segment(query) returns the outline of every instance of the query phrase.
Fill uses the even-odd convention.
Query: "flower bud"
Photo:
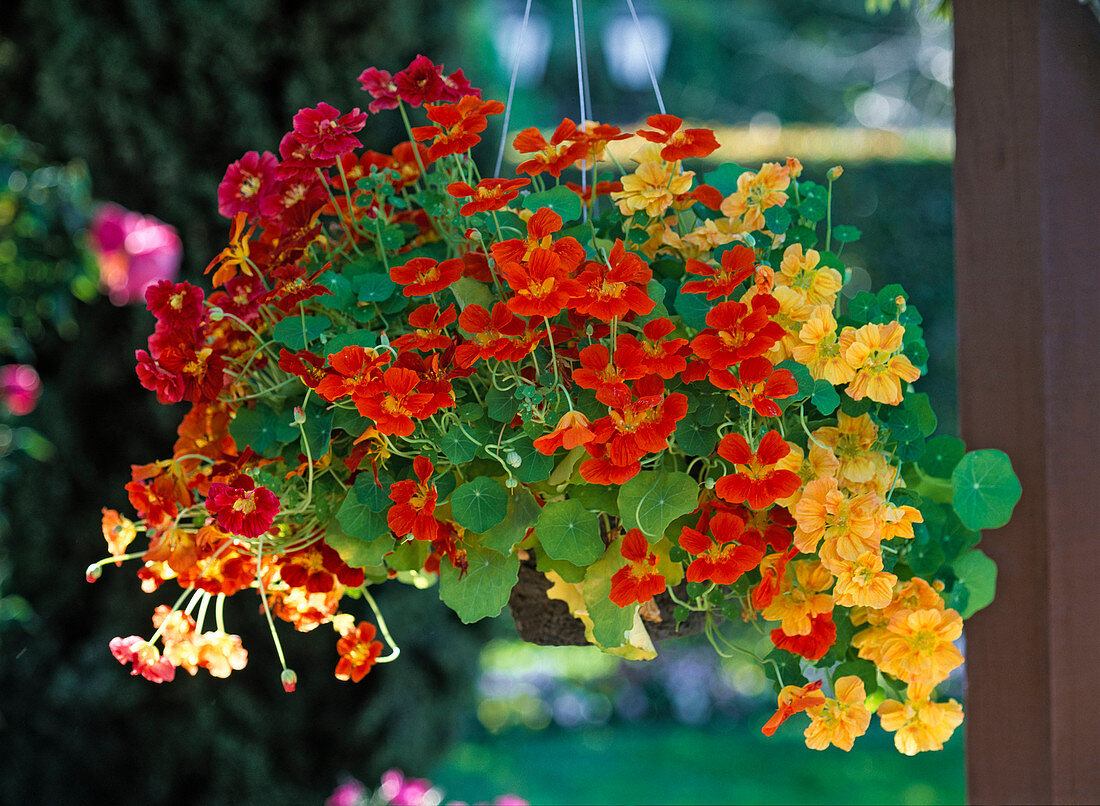
[[[505,482],[505,486],[509,489],[515,489],[518,485],[518,480],[514,477],[510,476]]]
[[[291,669],[287,668],[282,671],[281,676],[281,682],[286,693],[293,693],[295,690],[297,682],[297,674]]]
[[[97,564],[92,564],[87,567],[85,574],[86,581],[89,583],[94,583],[102,576],[102,567]]]
[[[212,306],[209,310],[208,314],[210,321],[215,322],[221,321],[225,315],[222,309],[216,306]]]
[[[713,478],[706,478],[704,485],[707,490],[711,490],[714,489],[716,483]]]
[[[522,464],[522,460],[519,454],[514,451],[509,451],[505,458],[508,465],[514,468],[518,468]]]
[[[302,408],[296,405],[293,409],[293,425],[299,425],[304,424],[306,420],[306,417]]]
[[[828,170],[826,174],[827,180],[831,182],[837,180],[843,173],[843,166],[837,165]]]
[[[479,241],[483,240],[482,234],[478,229],[474,228],[470,228],[465,231],[465,237],[469,240],[475,241]]]

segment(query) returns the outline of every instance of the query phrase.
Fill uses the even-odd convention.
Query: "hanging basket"
[[[537,570],[535,558],[531,553],[520,565],[518,581],[512,589],[508,603],[519,637],[529,643],[546,646],[588,646],[583,622],[571,614],[565,601],[549,598],[547,594],[552,584],[544,574]],[[643,611],[643,621],[652,640],[657,641],[701,633],[705,627],[706,614],[698,611],[691,612],[687,620],[677,625],[674,614],[676,605],[667,591],[652,599],[657,608]],[[674,589],[677,598],[686,599],[686,585],[682,583]],[[716,620],[721,621],[720,615],[716,615]]]

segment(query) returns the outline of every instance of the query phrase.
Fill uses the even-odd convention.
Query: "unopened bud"
[[[305,423],[306,417],[302,408],[296,405],[293,409],[293,424],[298,425]]]
[[[282,671],[281,676],[281,682],[286,693],[293,693],[295,690],[297,682],[297,674],[291,669],[287,668]]]
[[[466,230],[465,235],[467,239],[475,241],[479,241],[483,240],[482,234],[479,229],[474,228],[470,228]]]
[[[85,578],[88,583],[94,583],[102,576],[102,568],[97,564],[92,564],[86,569]]]
[[[508,465],[514,468],[518,468],[522,464],[522,460],[519,454],[514,451],[509,451],[506,455],[506,461]]]
[[[830,182],[835,181],[843,174],[843,167],[838,165],[828,170],[826,174],[826,177]]]
[[[899,294],[894,300],[897,310],[899,314],[905,312],[906,308],[906,301],[904,297]]]
[[[225,315],[223,311],[218,307],[215,306],[210,308],[209,312],[209,316],[210,320],[215,322],[219,321],[223,319]]]
[[[715,485],[715,480],[712,478],[707,478],[704,483],[705,488],[708,490],[714,489]]]
[[[518,485],[518,480],[514,477],[510,476],[505,482],[505,486],[509,489],[515,489]]]

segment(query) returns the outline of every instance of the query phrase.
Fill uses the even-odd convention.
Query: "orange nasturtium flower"
[[[129,544],[135,539],[137,531],[134,523],[121,515],[115,510],[103,508],[102,513],[102,531],[111,555],[117,557],[124,555]],[[121,565],[121,561],[116,561],[116,565]]]
[[[851,398],[858,401],[868,397],[875,402],[897,405],[902,401],[901,380],[910,383],[920,378],[920,372],[901,351],[903,346],[904,329],[897,321],[882,325],[870,323],[858,329],[844,355],[845,360],[856,373],[846,390]]]
[[[658,114],[648,117],[646,123],[659,131],[639,130],[636,135],[651,142],[664,145],[660,152],[662,158],[669,161],[675,161],[695,157],[705,157],[717,150],[720,146],[712,130],[703,128],[681,129],[684,121],[676,116],[665,114]]]
[[[660,161],[645,161],[640,164],[633,174],[625,175],[622,179],[623,191],[611,193],[611,197],[618,205],[620,212],[625,216],[633,216],[636,211],[644,210],[651,219],[657,218],[671,206],[676,198],[690,192],[694,172],[679,170],[677,163],[668,164]]]
[[[789,186],[791,169],[786,165],[782,166],[777,163],[764,163],[759,172],[746,171],[739,176],[735,193],[724,200],[720,208],[723,215],[733,219],[742,218],[747,231],[761,230],[765,228],[763,212],[767,208],[784,205],[789,197],[785,192]]]
[[[927,689],[910,686],[904,703],[888,699],[881,703],[877,710],[883,730],[895,733],[895,746],[901,753],[911,756],[919,752],[940,750],[964,718],[962,708],[954,699],[941,703],[933,702],[928,698]]]
[[[854,328],[845,328],[841,334],[837,334],[837,323],[829,306],[821,305],[816,307],[798,332],[798,342],[792,346],[792,358],[807,367],[815,380],[823,379],[834,385],[851,382],[856,372],[845,360],[844,355],[854,336]]]
[[[570,450],[594,440],[594,434],[589,428],[589,419],[579,411],[569,411],[561,417],[557,425],[552,432],[534,440],[534,446],[541,454],[550,455],[560,448]]]
[[[825,697],[820,691],[823,681],[815,681],[803,687],[797,686],[785,686],[778,695],[778,707],[776,712],[761,729],[765,736],[772,736],[780,725],[796,713],[825,704]]]
[[[833,686],[836,699],[826,698],[823,704],[810,707],[807,711],[812,722],[804,732],[806,747],[823,751],[831,744],[845,751],[850,751],[856,738],[863,735],[870,724],[871,714],[865,705],[866,695],[863,681],[858,676],[851,675],[838,678]]]
[[[337,650],[340,656],[335,672],[336,678],[345,681],[350,680],[360,682],[375,664],[383,648],[381,643],[375,639],[376,631],[374,625],[361,621],[358,626],[343,632],[337,644]]]
[[[447,186],[448,193],[455,198],[470,198],[459,210],[461,216],[470,216],[477,212],[484,212],[502,209],[507,203],[517,198],[520,189],[530,184],[530,179],[485,178],[474,187],[464,182],[452,182]]]

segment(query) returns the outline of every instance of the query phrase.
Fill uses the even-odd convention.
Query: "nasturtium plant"
[[[521,159],[512,176],[484,178],[469,154],[502,105],[421,56],[396,76],[371,67],[360,77],[373,113],[398,108],[410,138],[387,152],[362,149],[367,113],[321,105],[300,111],[276,155],[252,151],[230,166],[219,189],[219,208],[232,222],[229,246],[210,263],[212,294],[188,283],[159,282],[146,295],[157,324],[148,349],[138,352],[138,378],[165,403],[189,402],[171,458],[135,468],[127,489],[137,520],[105,510],[103,528],[111,555],[92,568],[139,557],[144,587],[181,587],[177,604],[158,608],[152,638],[116,638],[113,654],[152,681],[170,680],[177,668],[223,675],[244,665],[247,653],[221,620],[223,598],[255,589],[268,622],[306,631],[328,624],[337,632],[337,677],[356,679],[400,654],[371,591],[390,580],[436,591],[465,623],[493,617],[522,601],[553,608],[596,648],[636,660],[655,656],[654,637],[701,630],[719,652],[752,655],[776,684],[780,706],[764,733],[801,710],[808,714],[807,745],[848,747],[866,730],[873,705],[903,752],[939,749],[962,719],[959,705],[934,693],[963,660],[956,646],[964,618],[992,601],[996,567],[977,546],[980,531],[1005,524],[1021,491],[1005,455],[940,435],[928,397],[914,390],[927,357],[919,314],[896,284],[873,293],[840,256],[860,231],[833,219],[832,188],[840,168],[811,183],[798,160],[697,171],[719,146],[713,132],[661,113],[632,135],[615,126],[565,120],[551,135],[525,128],[512,142]],[[149,545],[126,553],[140,531]],[[214,598],[217,630],[205,624]],[[747,643],[741,622],[760,631]],[[288,691],[297,676],[283,665]]]

